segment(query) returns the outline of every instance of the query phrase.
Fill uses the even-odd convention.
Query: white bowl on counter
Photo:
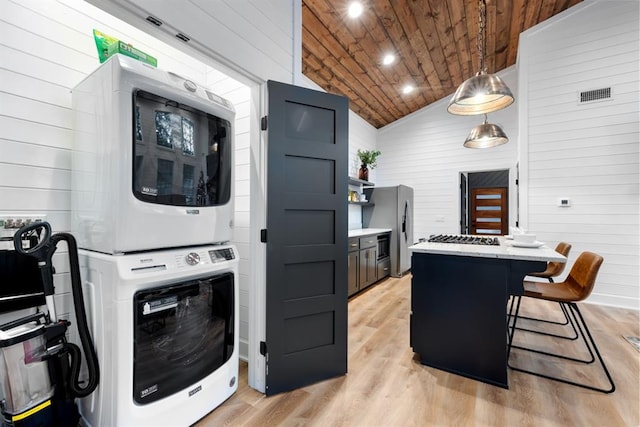
[[[514,234],[513,236],[513,240],[517,242],[524,243],[532,243],[536,241],[536,235],[531,233],[523,233],[519,234]]]

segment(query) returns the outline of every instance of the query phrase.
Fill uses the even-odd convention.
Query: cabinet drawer
[[[363,249],[377,246],[377,236],[375,235],[371,235],[373,236],[361,237],[359,239],[359,245],[360,249]]]
[[[390,275],[390,258],[387,258],[382,260],[377,263],[377,279],[379,280],[385,277]]]
[[[357,237],[353,237],[348,239],[348,250],[349,252],[354,251],[359,249],[359,238]]]

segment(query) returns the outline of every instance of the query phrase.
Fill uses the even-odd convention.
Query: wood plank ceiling
[[[477,48],[479,17],[477,0],[360,0],[364,7],[362,15],[355,19],[348,17],[347,10],[352,0],[302,0],[302,72],[327,92],[344,95],[349,98],[351,109],[376,128],[382,127],[453,93],[460,84],[478,71],[479,63]],[[519,33],[569,8],[583,0],[487,0],[487,40],[486,65],[489,73],[495,73],[514,64],[517,56]],[[396,61],[387,67],[381,63],[385,53],[395,53]],[[416,89],[407,95],[403,94],[404,85],[412,85]]]

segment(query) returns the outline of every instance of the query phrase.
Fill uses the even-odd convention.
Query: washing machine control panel
[[[200,261],[200,255],[194,252],[191,252],[187,254],[185,258],[186,263],[190,265],[197,265]]]
[[[227,261],[232,260],[236,257],[235,256],[232,248],[225,248],[223,249],[210,250],[208,253],[212,263]]]

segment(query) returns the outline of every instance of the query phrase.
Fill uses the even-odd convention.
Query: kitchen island
[[[523,279],[528,273],[544,270],[548,261],[566,262],[566,258],[545,245],[537,248],[527,248],[515,247],[505,239],[499,236],[497,245],[486,245],[424,242],[411,246],[412,266],[410,344],[414,351],[420,355],[421,362],[426,365],[495,385],[508,388],[507,367],[508,322],[507,315],[507,304],[509,295],[523,295]]]

